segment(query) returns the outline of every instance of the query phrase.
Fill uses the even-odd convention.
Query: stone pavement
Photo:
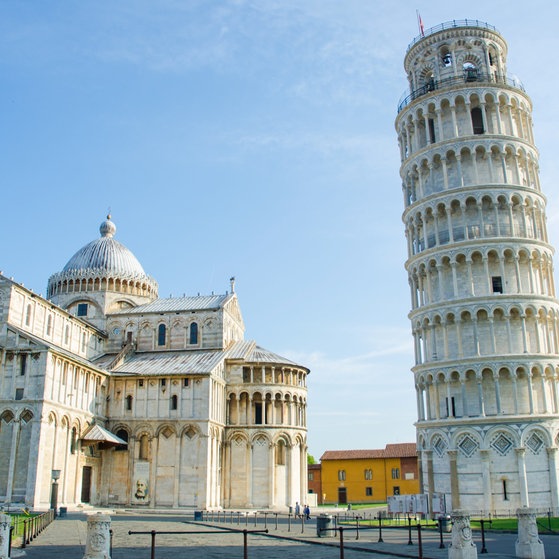
[[[316,518],[304,524],[300,521],[288,520],[285,515],[278,517],[277,524],[273,514],[243,517],[235,513],[220,517],[220,523],[210,516],[202,521],[194,521],[194,513],[176,514],[140,514],[136,511],[102,511],[111,516],[113,535],[112,559],[151,559],[151,535],[129,535],[128,531],[139,532],[192,532],[188,534],[156,534],[155,559],[243,559],[243,529],[247,529],[248,559],[277,559],[336,559],[340,557],[339,537],[317,537]],[[12,558],[21,557],[32,559],[83,559],[86,540],[87,515],[80,513],[69,513],[67,517],[57,519],[26,548],[12,550]],[[373,555],[386,558],[418,558],[419,554],[416,529],[412,530],[412,545],[408,545],[409,533],[407,528],[382,530],[383,543],[378,543],[379,529],[360,529],[358,537],[354,528],[344,526],[344,559],[365,559]],[[516,534],[488,532],[486,536],[487,555],[479,555],[488,559],[514,559]],[[422,529],[423,559],[447,559],[450,534],[444,534],[445,549],[440,549],[439,532]],[[540,535],[545,547],[547,559],[559,559],[559,536]],[[481,549],[480,532],[474,531],[474,538],[480,554]],[[268,535],[249,531],[269,529]]]

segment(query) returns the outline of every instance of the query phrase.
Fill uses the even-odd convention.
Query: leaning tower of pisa
[[[415,351],[414,380],[417,396],[417,439],[420,458],[422,491],[432,496],[432,503],[446,502],[446,508],[503,513],[524,505],[559,512],[558,488],[559,404],[558,390],[559,356],[558,324],[559,304],[555,295],[552,255],[546,228],[546,201],[538,177],[538,154],[533,135],[531,101],[520,82],[506,73],[507,43],[492,25],[473,20],[447,22],[425,31],[408,46],[404,63],[410,88],[399,105],[396,122],[401,158],[401,174],[405,210],[403,214],[408,249],[407,268],[411,293],[411,320]]]

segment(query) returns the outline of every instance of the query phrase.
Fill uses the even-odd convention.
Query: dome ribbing
[[[116,226],[110,219],[110,214],[100,227],[101,237],[89,243],[76,252],[64,267],[62,273],[84,270],[96,271],[113,275],[123,275],[128,278],[146,276],[142,266],[130,250],[122,244],[113,238],[116,231]]]
[[[141,264],[129,249],[113,238],[116,232],[116,227],[109,214],[106,220],[99,227],[101,237],[87,244],[75,253],[60,272],[52,275],[49,281],[47,293],[51,296],[68,290],[72,284],[71,292],[97,290],[122,291],[122,281],[134,291],[138,290],[143,294],[151,293],[157,296],[157,282],[146,274]]]

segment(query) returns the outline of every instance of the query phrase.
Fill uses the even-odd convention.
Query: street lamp
[[[51,498],[50,507],[54,512],[54,517],[58,516],[57,512],[58,500],[58,481],[60,477],[61,470],[57,470],[53,469],[51,472],[52,481],[51,494]]]

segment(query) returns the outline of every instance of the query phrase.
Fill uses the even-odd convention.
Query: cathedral
[[[73,507],[84,505],[181,509],[258,508],[282,510],[296,502],[304,502],[307,491],[306,398],[308,369],[244,339],[244,324],[232,277],[229,292],[219,295],[158,298],[158,285],[128,248],[115,239],[116,227],[109,215],[100,227],[100,237],[78,250],[61,271],[49,277],[46,299],[8,277],[0,276],[0,503],[20,503],[39,510],[50,507],[54,485],[59,505]]]
[[[531,101],[519,79],[507,74],[507,43],[494,26],[477,20],[454,20],[423,31],[409,45],[403,62],[410,86],[399,104],[396,125],[400,149],[404,210],[403,218],[409,252],[406,264],[411,294],[410,318],[415,346],[414,383],[417,396],[417,439],[420,456],[422,492],[447,509],[465,509],[476,514],[507,514],[524,505],[557,515],[559,508],[557,451],[559,447],[559,310],[553,275],[553,248],[549,242],[546,223],[546,201],[539,178],[538,152],[534,139]]]

